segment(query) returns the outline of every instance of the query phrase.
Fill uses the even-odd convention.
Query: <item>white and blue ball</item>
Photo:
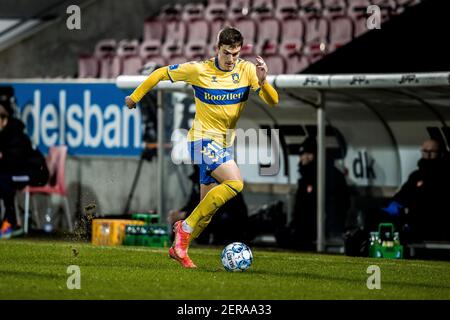
[[[252,252],[248,246],[243,243],[235,242],[228,245],[223,249],[221,257],[222,263],[225,269],[230,272],[237,271],[244,271],[248,269],[251,265],[253,260],[253,256]]]

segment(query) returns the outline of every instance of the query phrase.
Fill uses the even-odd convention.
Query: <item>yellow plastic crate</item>
[[[92,244],[97,245],[107,246],[111,246],[122,245],[123,241],[125,237],[125,229],[126,225],[144,225],[145,222],[137,220],[115,219],[94,219],[92,222]]]

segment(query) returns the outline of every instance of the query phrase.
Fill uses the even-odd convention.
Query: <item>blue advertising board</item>
[[[129,92],[121,90],[112,82],[94,82],[90,83],[76,82],[46,82],[42,79],[42,82],[22,82],[0,83],[1,87],[8,84],[14,88],[19,117],[26,124],[27,132],[35,145],[46,154],[49,147],[55,145],[67,145],[71,155],[86,156],[135,156],[140,154],[143,148],[142,131],[143,133],[142,116],[139,108],[129,110],[124,103],[124,98]]]

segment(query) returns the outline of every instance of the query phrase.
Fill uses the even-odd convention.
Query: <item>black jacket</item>
[[[417,240],[450,240],[450,162],[445,158],[431,160],[421,159],[418,163],[418,170],[411,173],[407,181],[401,188],[399,192],[394,196],[394,200],[401,204],[404,207],[400,217],[402,225],[407,227],[411,232],[411,237]]]
[[[38,185],[45,184],[48,179],[48,169],[46,165],[45,159],[39,151],[33,148],[30,140],[24,131],[25,127],[21,120],[14,118],[10,118],[5,128],[0,131],[0,152],[2,155],[0,159],[0,173],[4,174],[19,175],[29,175],[32,180],[31,185]]]
[[[291,226],[297,234],[298,240],[303,244],[307,244],[311,245],[317,239],[317,170],[316,163],[314,162],[308,165],[298,167],[301,177],[298,181],[294,207],[293,218]],[[328,164],[326,170],[326,183],[325,206],[326,216],[325,227],[327,236],[339,236],[343,233],[348,211],[350,207],[350,192],[343,174],[336,168],[332,165]]]

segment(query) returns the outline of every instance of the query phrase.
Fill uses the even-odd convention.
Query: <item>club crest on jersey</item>
[[[239,75],[238,73],[234,73],[231,75],[232,77],[233,84],[234,83],[236,84],[239,83],[240,80]]]
[[[211,78],[211,82],[217,82],[217,77],[216,76],[212,76]]]

